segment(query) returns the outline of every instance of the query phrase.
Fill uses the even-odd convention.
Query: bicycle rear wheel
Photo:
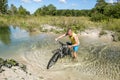
[[[59,53],[57,51],[51,58],[48,63],[47,68],[48,69],[54,65],[57,61],[59,57]]]

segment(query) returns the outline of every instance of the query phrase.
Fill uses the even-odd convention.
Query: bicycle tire
[[[57,51],[51,58],[48,63],[47,68],[48,69],[54,65],[57,61],[59,57],[59,53]]]

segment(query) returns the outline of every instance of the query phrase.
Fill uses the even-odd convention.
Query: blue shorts
[[[79,45],[75,46],[73,48],[74,53],[75,52],[77,52],[79,48]],[[72,45],[72,43],[71,42],[67,42],[68,45]]]
[[[77,52],[79,48],[79,44],[78,46],[74,46],[73,49],[74,52]]]

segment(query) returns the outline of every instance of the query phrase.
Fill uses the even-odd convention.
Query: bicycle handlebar
[[[63,46],[64,45],[71,45],[71,43],[69,42],[64,43],[60,41],[56,41]]]
[[[63,46],[64,45],[66,44],[60,41],[56,41]]]
[[[65,44],[60,41],[59,42],[59,43],[59,44],[63,45]]]

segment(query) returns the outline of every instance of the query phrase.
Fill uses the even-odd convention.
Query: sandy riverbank
[[[82,47],[82,45],[86,44],[97,43],[97,42],[101,43],[101,42],[105,44],[105,45],[114,44],[114,42],[112,42],[112,38],[111,33],[104,35],[100,37],[99,38],[99,34],[100,30],[96,29],[92,30],[85,30],[85,31],[78,34],[80,36],[81,46],[79,54],[79,62],[75,63],[70,60],[72,59],[67,58],[60,60],[56,63],[54,67],[53,67],[49,70],[46,69],[46,67],[47,63],[52,55],[51,51],[54,49],[55,49],[59,46],[52,46],[50,45],[48,46],[36,48],[38,47],[34,46],[29,50],[18,56],[20,57],[16,58],[17,61],[26,65],[27,67],[27,73],[23,71],[18,67],[12,67],[11,69],[4,67],[2,68],[6,70],[1,73],[0,74],[0,80],[118,80],[120,77],[119,75],[120,72],[115,72],[116,77],[117,78],[110,77],[112,74],[112,72],[104,75],[104,70],[108,70],[103,68],[103,73],[99,71],[100,70],[96,68],[98,67],[94,67],[90,69],[88,67],[90,66],[91,68],[92,60],[91,63],[87,64],[88,61],[87,60],[88,53],[87,52],[85,53]],[[114,69],[119,70],[119,63],[118,66],[117,68],[116,68]],[[47,34],[48,36],[50,35],[48,34]],[[88,60],[90,61],[92,59]],[[93,64],[95,62],[94,60]],[[116,73],[117,73],[118,73],[117,76]],[[106,48],[102,49],[103,50]],[[112,68],[112,63],[111,66]],[[109,69],[109,64],[108,67]],[[98,61],[97,59],[96,61]],[[99,76],[98,74],[99,72]],[[99,63],[98,64],[99,66]]]

